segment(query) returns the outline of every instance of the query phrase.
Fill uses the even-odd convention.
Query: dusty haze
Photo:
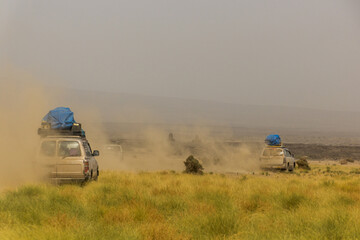
[[[57,96],[67,95],[60,90],[55,91],[47,91],[39,80],[28,74],[12,68],[3,69],[0,77],[1,81],[0,90],[0,111],[4,114],[0,114],[0,150],[2,157],[2,166],[0,170],[0,188],[31,182],[45,181],[46,172],[41,170],[43,165],[48,163],[39,162],[36,156],[40,138],[37,134],[37,130],[40,125],[42,117],[50,110],[58,106],[68,106],[75,112],[75,120],[82,123],[93,149],[102,149],[114,140],[107,130],[107,125],[103,120],[100,108],[95,105],[83,105],[78,100],[69,105],[60,105]],[[228,171],[252,171],[257,169],[258,151],[247,146],[231,147],[222,142],[226,139],[231,138],[233,132],[224,130],[215,137],[211,134],[212,129],[200,124],[195,126],[180,126],[172,125],[171,130],[175,132],[176,142],[170,142],[168,138],[169,132],[161,126],[155,127],[151,125],[130,133],[127,137],[141,143],[130,147],[124,147],[124,158],[120,159],[114,154],[102,154],[97,158],[101,170],[146,171],[171,170],[182,171],[184,167],[183,161],[191,154],[195,155],[204,165],[207,171],[223,172]],[[138,108],[137,115],[147,116],[149,123],[155,114],[149,114],[149,110],[142,113]],[[115,136],[115,140],[124,136],[120,134]],[[137,118],[128,120],[135,122]],[[121,116],[121,112],[117,113]]]
[[[137,170],[182,169],[182,162],[195,149],[190,143],[197,145],[198,156],[208,169],[225,171],[229,169],[250,171],[256,167],[251,159],[257,158],[252,147],[246,145],[230,148],[220,142],[232,141],[257,142],[269,133],[280,133],[286,142],[301,141],[322,142],[343,142],[360,143],[360,70],[360,3],[356,0],[306,0],[302,1],[272,0],[217,1],[213,0],[185,1],[127,1],[97,1],[93,0],[37,1],[0,0],[0,126],[0,144],[5,168],[0,169],[0,180],[5,185],[38,180],[31,170],[38,140],[36,131],[41,119],[49,110],[59,106],[68,106],[75,112],[75,119],[83,125],[95,150],[115,139],[141,139],[144,145],[135,147],[133,152],[125,150],[125,160],[121,162],[100,156],[99,160],[104,169]],[[168,143],[167,136],[172,131],[177,138],[176,144]],[[193,142],[196,135],[202,142]]]
[[[29,181],[38,181],[43,173],[39,173],[39,169],[36,170],[35,159],[39,139],[37,135],[36,129],[39,125],[39,118],[48,107],[46,99],[46,95],[41,86],[37,84],[37,81],[25,73],[3,70],[0,74],[1,83],[0,86],[0,110],[3,114],[0,114],[0,151],[2,156],[0,174],[0,188]]]
[[[0,5],[0,63],[14,65],[35,75],[51,86],[61,86],[78,89],[146,95],[208,100],[249,105],[279,105],[305,107],[335,110],[358,111],[360,100],[358,90],[360,86],[360,4],[358,0],[306,0],[302,1],[272,0],[219,1],[215,0],[184,1],[142,0],[138,1],[118,0],[101,1],[91,0],[69,1],[33,1],[1,0]]]

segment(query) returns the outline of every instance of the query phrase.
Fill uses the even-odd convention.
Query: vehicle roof
[[[281,146],[267,146],[263,149],[284,149],[289,150],[285,147]]]
[[[42,138],[42,140],[47,139],[70,139],[75,140],[73,139],[80,140],[88,140],[79,136],[64,136],[60,135],[58,136],[49,136]]]

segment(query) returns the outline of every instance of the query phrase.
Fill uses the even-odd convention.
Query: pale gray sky
[[[83,89],[212,100],[235,103],[265,105],[282,105],[360,111],[360,1],[356,0],[210,0],[137,0],[119,1],[70,0],[52,1],[44,0],[32,1],[0,0],[0,63],[9,64],[46,80],[47,85],[59,85]]]

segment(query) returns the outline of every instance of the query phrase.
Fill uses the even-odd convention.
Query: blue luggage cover
[[[63,107],[59,107],[49,111],[49,112],[43,119],[43,121],[50,123],[52,129],[71,129],[72,125],[77,122],[75,122],[73,112],[68,108]]]
[[[271,146],[281,146],[281,139],[279,135],[268,135],[265,140],[265,143]]]

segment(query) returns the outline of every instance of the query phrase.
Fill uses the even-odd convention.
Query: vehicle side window
[[[60,141],[58,144],[58,155],[62,157],[74,157],[81,156],[81,152],[79,143],[76,141]]]
[[[42,142],[40,151],[41,155],[51,157],[51,156],[55,156],[56,148],[56,141],[45,141],[43,142]]]
[[[90,147],[88,143],[87,142],[83,142],[83,144],[85,151],[86,157],[91,157],[92,156],[92,152]]]
[[[283,151],[285,151],[285,155],[286,157],[290,157],[291,155],[289,151],[285,150]]]

